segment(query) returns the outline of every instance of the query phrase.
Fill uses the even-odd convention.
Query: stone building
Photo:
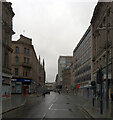
[[[110,97],[110,93],[113,92],[112,86],[113,80],[113,71],[112,73],[113,67],[113,42],[112,38],[113,39],[112,35],[113,35],[113,17],[113,2],[98,2],[95,8],[91,22],[92,36],[92,80],[96,81],[97,85],[97,87],[96,91],[99,92],[99,85],[97,79],[97,71],[101,68],[102,68],[103,76],[102,75],[103,81],[103,97],[106,97],[106,66],[108,66],[108,97]],[[108,49],[106,49],[106,44],[108,42],[108,46],[107,44]],[[108,58],[108,62],[106,64],[106,58]],[[106,26],[108,26],[108,30],[107,31]],[[106,21],[107,20],[109,21]],[[108,37],[108,40],[107,39]]]
[[[74,79],[76,92],[78,92],[78,87],[79,89],[79,91],[81,95],[85,96],[89,96],[89,83],[91,80],[91,28],[89,27],[78,44],[74,50],[73,53],[73,77]]]
[[[62,71],[62,92],[69,93],[71,89],[71,68],[72,67],[68,66]]]
[[[55,81],[55,91],[57,89],[58,85],[58,74],[56,74]]]
[[[60,56],[58,60],[58,85],[62,85],[62,72],[65,67],[66,69],[66,66],[68,66],[72,64],[72,56]]]
[[[71,85],[70,88],[71,92],[74,92],[75,84],[74,78],[73,73],[74,75],[73,63],[72,63],[70,67],[71,75],[71,79],[70,77],[71,81]]]
[[[37,92],[38,87],[39,83],[39,71],[40,65],[39,60],[38,60],[35,52],[34,47],[32,44],[32,39],[26,37],[22,35],[20,35],[20,39],[16,41],[12,41],[12,47],[13,51],[12,56],[12,75],[13,73],[12,84],[11,82],[12,86],[12,93],[32,93]]]
[[[45,63],[43,59],[43,65],[39,64],[39,83],[41,86],[45,86],[46,77],[45,68]],[[40,62],[39,61],[39,63],[40,63]]]
[[[12,36],[14,33],[13,29],[13,25],[12,20],[15,14],[14,13],[11,5],[13,4],[9,2],[3,2],[2,5],[2,17],[1,15],[2,19],[2,96],[5,97],[9,97],[11,95],[11,91],[10,88],[12,75],[11,72],[11,54],[13,51],[12,47],[11,49],[11,44]]]

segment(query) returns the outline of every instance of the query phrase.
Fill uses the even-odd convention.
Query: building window
[[[7,45],[8,45],[9,35],[10,34],[6,33],[4,35],[4,44]]]
[[[28,49],[24,48],[24,54],[26,54],[27,50]]]
[[[24,63],[26,63],[26,57],[24,57]]]
[[[8,67],[8,55],[9,54],[5,53],[4,60],[4,66],[7,67]]]
[[[17,76],[19,71],[18,68],[15,68],[15,75]]]
[[[27,49],[27,53],[29,56],[29,49]]]
[[[23,71],[23,77],[24,75],[24,69]]]
[[[29,58],[24,57],[24,63],[29,63]]]
[[[27,58],[27,63],[29,63],[29,58]]]
[[[16,47],[15,50],[16,53],[19,53],[19,47]]]
[[[27,69],[26,71],[26,74],[25,74],[27,78],[28,74]]]
[[[24,54],[25,54],[29,55],[30,51],[29,49],[25,48],[24,49]]]
[[[18,63],[19,61],[19,57],[17,55],[15,58],[15,63]]]
[[[26,68],[24,68],[23,73],[24,78],[25,77],[29,77],[30,75],[30,69]]]

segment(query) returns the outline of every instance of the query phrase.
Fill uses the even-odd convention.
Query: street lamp
[[[108,9],[106,9],[106,108],[108,109],[109,108],[108,99],[109,92],[108,79]]]
[[[2,2],[0,0],[0,120],[2,117]]]

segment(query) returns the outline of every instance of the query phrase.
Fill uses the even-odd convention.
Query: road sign
[[[106,74],[104,72],[103,79],[104,80],[106,80]],[[108,73],[108,79],[111,79],[111,73]]]

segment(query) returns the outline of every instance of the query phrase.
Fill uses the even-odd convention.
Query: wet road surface
[[[33,96],[35,97],[29,97],[25,105],[19,108],[12,111],[8,112],[4,114],[3,113],[3,118],[40,118],[42,120],[45,118],[87,118],[87,116],[82,110],[79,106],[76,100],[77,99],[73,99],[68,95],[64,94],[60,94],[52,92],[50,93],[52,94],[46,94],[44,98],[44,96],[39,97]]]

